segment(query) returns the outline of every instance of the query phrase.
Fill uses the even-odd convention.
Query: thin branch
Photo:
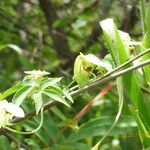
[[[137,65],[133,66],[130,67],[114,74],[106,77],[99,80],[96,81],[98,82],[93,82],[86,86],[82,88],[72,92],[70,95],[73,96],[77,95],[81,93],[89,90],[94,88],[96,86],[103,83],[117,78],[121,76],[137,69],[146,65],[150,64],[150,60],[147,60]],[[16,123],[30,118],[36,115],[36,114],[35,110],[30,111],[29,114],[28,112],[24,118],[14,118],[12,121],[12,123]],[[48,109],[48,108],[52,107],[57,104],[59,103],[55,101],[51,102],[51,101],[47,103],[44,106],[44,110]]]
[[[23,118],[17,118],[17,117],[12,120],[11,123],[17,123],[30,118],[34,117],[36,114],[36,110],[31,110],[30,112],[26,113],[25,117]],[[44,110],[46,110],[51,107],[52,107],[57,104],[59,103],[56,101],[52,101],[51,103],[51,101],[47,103],[44,105]]]
[[[112,70],[113,71],[108,72],[102,77],[98,79],[93,81],[94,82],[96,82],[103,79],[104,78],[105,78],[117,71],[121,69],[127,65],[131,63],[142,56],[150,52],[150,48],[137,55],[133,58],[120,65]]]
[[[93,88],[98,85],[103,83],[117,78],[121,76],[137,69],[146,65],[150,64],[150,59],[145,61],[144,61],[141,63],[137,65],[135,65],[121,71],[107,77],[103,78],[99,80],[96,81],[98,82],[93,82],[86,86],[82,88],[71,93],[71,96],[73,96],[81,93],[85,91],[87,91]]]
[[[8,140],[13,141],[15,142],[19,150],[21,147],[22,147],[27,150],[29,150],[29,147],[24,144],[18,140],[15,138],[17,137],[15,137],[9,133],[5,131],[0,132],[5,136],[6,136]]]

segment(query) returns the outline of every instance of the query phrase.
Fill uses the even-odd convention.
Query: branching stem
[[[92,82],[88,85],[82,88],[77,90],[70,93],[71,96],[74,96],[82,93],[83,92],[87,91],[94,88],[96,86],[105,82],[110,81],[117,78],[121,76],[137,69],[146,65],[150,64],[150,60],[147,60],[137,65],[132,66],[116,73],[113,72],[115,72],[122,68],[126,65],[132,62],[142,56],[149,52],[150,52],[150,49],[148,49],[138,55],[132,59],[119,66],[110,72],[109,72],[101,78],[96,80]],[[28,112],[24,118],[14,118],[11,122],[13,123],[22,122],[20,121],[28,119],[36,115],[36,111],[35,110],[31,110],[33,111]],[[51,101],[47,103],[43,106],[44,111],[45,110],[49,108],[52,107],[57,104],[59,103],[55,101]],[[2,128],[0,131],[3,130]]]

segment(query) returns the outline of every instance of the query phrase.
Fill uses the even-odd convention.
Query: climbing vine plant
[[[125,134],[125,131],[129,129],[136,129],[140,137],[140,139],[144,148],[150,148],[150,138],[149,134],[150,128],[150,104],[144,93],[150,93],[150,73],[150,61],[149,57],[150,47],[149,43],[150,35],[150,25],[149,21],[150,13],[150,6],[145,7],[144,5],[142,12],[144,12],[143,20],[144,22],[144,36],[141,42],[132,40],[128,33],[118,30],[116,25],[111,18],[101,21],[100,25],[103,31],[104,37],[109,53],[103,60],[92,54],[84,54],[80,53],[76,58],[74,64],[74,72],[71,83],[67,86],[62,83],[63,77],[52,77],[49,72],[39,70],[25,71],[26,76],[14,86],[0,94],[0,132],[4,132],[8,131],[23,135],[24,134],[31,134],[35,133],[47,146],[49,143],[49,137],[53,139],[54,143],[51,149],[79,149],[86,150],[90,149],[94,150],[98,150],[106,137],[114,135]],[[116,116],[104,116],[93,119],[79,126],[78,122],[83,115],[104,95],[108,93],[111,88],[117,88],[118,110]],[[58,105],[65,106],[65,109],[71,109],[75,96],[88,90],[93,89],[100,84],[104,83],[110,81],[109,85],[104,88],[97,97],[90,102],[72,119],[67,119],[56,106]],[[64,121],[61,125],[62,131],[58,131],[58,127],[52,127],[52,120],[48,120],[49,116],[44,111],[50,108]],[[95,137],[99,137],[94,144],[85,144],[82,140],[88,137]],[[132,115],[121,115],[124,101]],[[57,134],[57,138],[54,134],[52,130],[47,133],[47,135],[44,135],[44,130],[48,131],[49,125]],[[71,128],[72,132],[68,134],[64,134],[68,128]],[[18,127],[18,123],[22,124],[22,127]],[[35,116],[34,121],[29,119]],[[15,48],[11,45],[13,49]]]

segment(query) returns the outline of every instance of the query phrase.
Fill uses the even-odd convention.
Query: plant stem
[[[102,80],[102,79],[107,77],[117,71],[129,64],[131,63],[142,56],[150,52],[150,48],[146,50],[137,55],[133,58],[127,61],[121,65],[113,69],[112,71],[108,72],[102,77],[93,81],[90,82],[92,83],[100,81],[98,80]],[[77,85],[73,86],[73,87],[69,89],[71,91],[79,87],[80,86]]]
[[[93,82],[86,86],[71,93],[71,94],[69,95],[74,96],[81,93],[91,89],[100,84],[108,81],[119,77],[125,74],[137,69],[146,65],[150,64],[150,60],[146,60],[148,61],[145,61],[137,65],[130,67],[119,72],[107,77],[101,79],[96,82]],[[32,117],[36,115],[36,111],[34,110],[30,111],[29,114],[28,112],[24,118],[15,118],[10,122],[15,123],[16,123],[21,121]],[[51,102],[53,101],[51,101],[47,103],[43,106],[45,111],[47,109],[51,107],[52,107],[57,104],[59,103],[55,101]]]
[[[114,74],[98,80],[95,82],[93,82],[86,86],[82,88],[71,93],[71,96],[73,96],[81,93],[85,91],[90,90],[90,89],[95,87],[96,86],[100,84],[108,81],[119,77],[125,74],[137,69],[146,65],[150,64],[150,60],[147,60],[137,65],[133,66],[130,67]]]
[[[30,148],[26,145],[23,143],[19,141],[21,140],[17,140],[16,137],[15,137],[9,133],[5,131],[3,131],[2,134],[6,137],[7,137],[8,140],[13,141],[15,142],[19,150],[20,148],[21,150],[21,147],[25,149],[26,150],[30,150]]]
[[[6,126],[4,128],[9,131],[19,134],[28,135],[28,134],[32,134],[36,132],[42,127],[44,116],[43,117],[43,112],[44,110],[42,106],[41,111],[41,120],[39,126],[35,129],[31,131],[24,132],[15,130]]]
[[[137,55],[133,58],[127,61],[121,65],[120,65],[112,70],[113,71],[108,72],[102,77],[99,79],[94,80],[93,82],[96,82],[103,79],[104,78],[110,75],[119,70],[127,65],[131,63],[142,56],[150,52],[150,48],[146,50]]]

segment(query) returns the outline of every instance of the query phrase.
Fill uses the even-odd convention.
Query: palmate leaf
[[[44,90],[53,90],[60,94],[60,96],[61,94],[63,98],[64,97],[68,99],[69,101],[73,103],[73,100],[68,90],[67,91],[67,87],[57,84],[53,84],[55,85],[50,85]]]

